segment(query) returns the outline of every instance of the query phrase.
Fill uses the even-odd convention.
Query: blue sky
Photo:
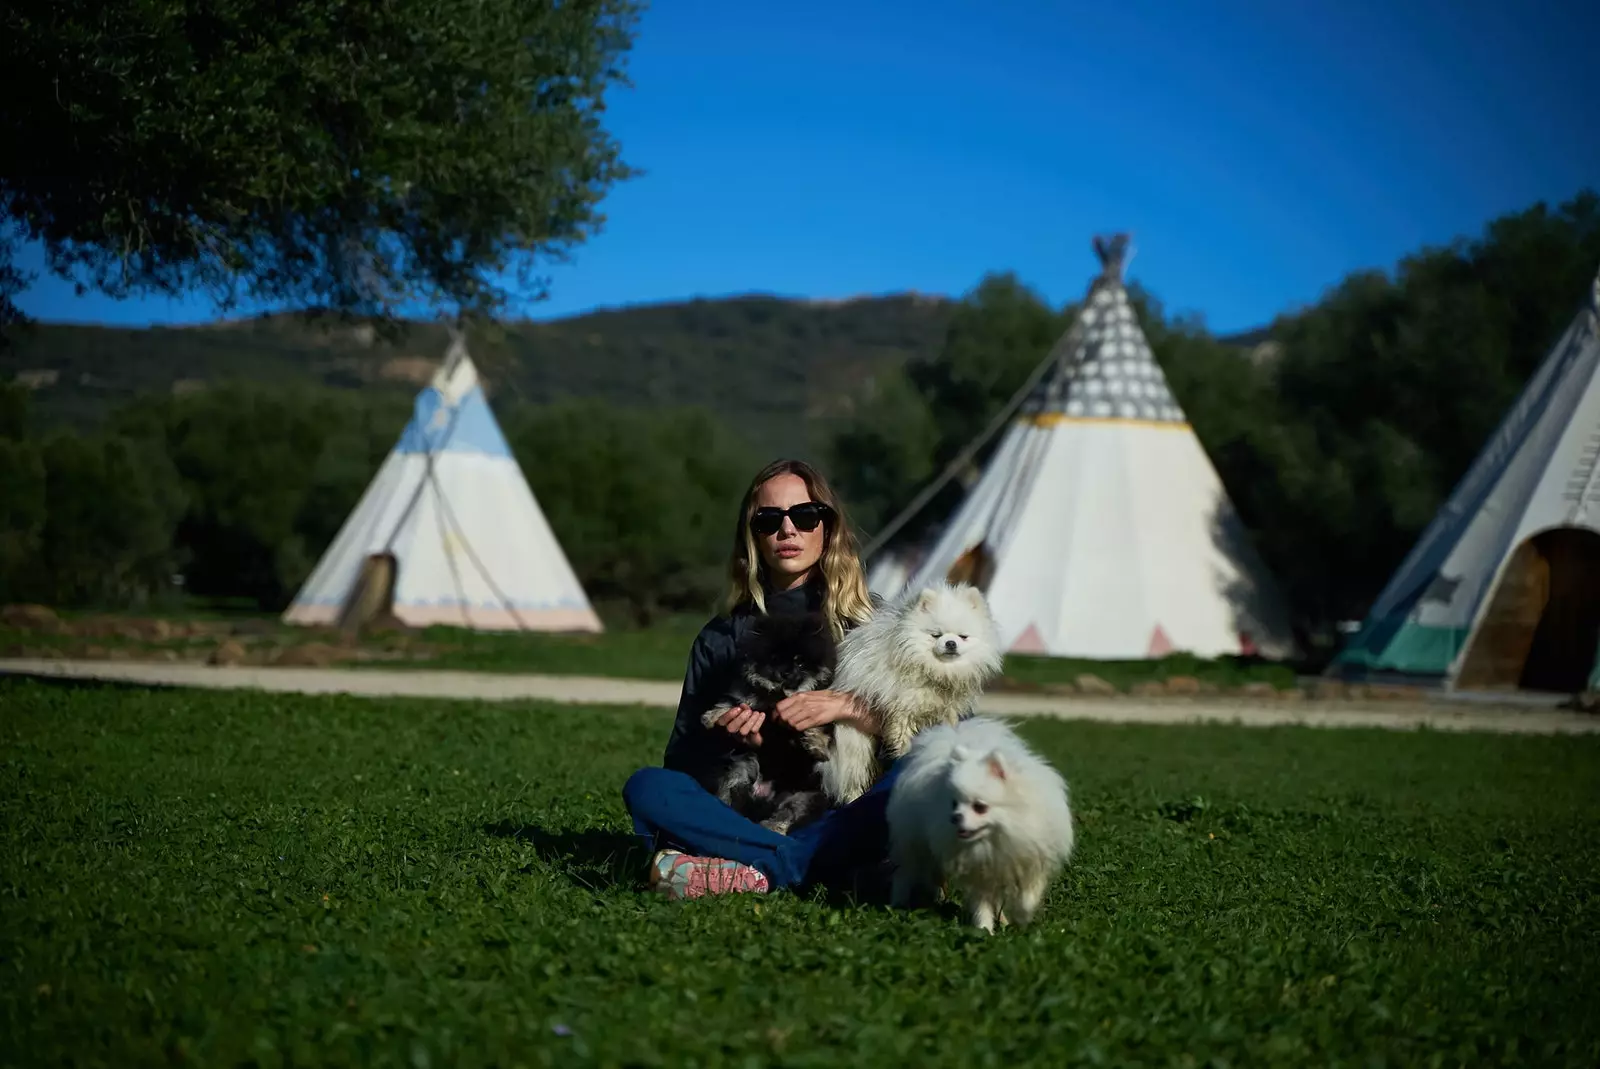
[[[1130,271],[1174,310],[1198,311],[1220,332],[1254,326],[1318,296],[1351,270],[1388,266],[1417,247],[1475,233],[1492,217],[1600,184],[1600,123],[1585,111],[1599,96],[1600,5],[1546,0],[1350,0],[1294,3],[1238,0],[1097,3],[892,0],[790,4],[664,0],[645,14],[629,68],[635,86],[612,99],[607,121],[642,176],[616,187],[605,203],[605,231],[552,272],[551,299],[522,309],[538,319],[612,305],[756,291],[822,299],[905,290],[961,295],[988,270],[1013,270],[1056,303],[1078,298],[1095,266],[1088,240],[1096,231],[1131,229],[1138,253]],[[206,301],[107,300],[43,276],[21,303],[40,319],[128,323],[201,321],[215,315]]]

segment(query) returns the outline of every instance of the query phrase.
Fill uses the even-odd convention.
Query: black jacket
[[[724,730],[706,728],[700,720],[708,709],[726,696],[741,670],[736,647],[756,614],[754,606],[743,606],[733,612],[710,620],[702,629],[693,644],[676,718],[664,752],[663,766],[699,778],[740,745]],[[821,593],[810,583],[796,590],[765,594],[767,610],[770,615],[786,615],[820,610]]]

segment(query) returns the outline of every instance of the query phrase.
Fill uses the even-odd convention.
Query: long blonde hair
[[[822,610],[837,640],[849,625],[864,623],[871,617],[873,608],[853,532],[838,497],[821,473],[804,461],[781,459],[768,464],[756,474],[744,496],[738,514],[729,569],[730,589],[726,606],[729,611],[751,604],[761,613],[766,613],[763,578],[764,565],[749,523],[755,511],[755,499],[762,484],[779,475],[796,475],[804,481],[811,500],[829,506],[834,514],[824,524],[824,548],[816,566],[822,577]]]

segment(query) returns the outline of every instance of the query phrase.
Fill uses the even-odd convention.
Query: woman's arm
[[[677,715],[666,748],[662,764],[668,768],[692,773],[712,760],[731,737],[727,732],[705,728],[702,717],[726,693],[734,647],[731,625],[724,617],[709,622],[698,635],[691,649]]]
[[[847,722],[863,733],[875,737],[881,732],[881,722],[862,698],[841,691],[821,690],[795,694],[778,703],[773,713],[776,717],[798,731],[835,722]]]

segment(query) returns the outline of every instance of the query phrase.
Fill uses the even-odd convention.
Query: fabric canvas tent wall
[[[285,622],[308,625],[351,624],[387,613],[409,626],[450,625],[483,630],[602,631],[602,626],[509,448],[487,402],[475,368],[458,336],[440,369],[415,401],[413,416],[358,503],[284,615]]]
[[[1390,675],[1442,682],[1448,689],[1523,689],[1566,693],[1600,686],[1600,279],[1597,275],[1587,303],[1539,367],[1469,470],[1376,600],[1364,622],[1332,664],[1329,673],[1347,678]]]
[[[1091,286],[1077,321],[1046,363],[980,476],[949,520],[925,544],[893,546],[873,557],[868,584],[884,597],[942,579],[973,581],[986,591],[1008,651],[1105,659],[1143,659],[1183,650],[1204,656],[1252,653],[1284,657],[1295,649],[1288,617],[1274,583],[1255,554],[1212,465],[1172,394],[1140,328],[1121,277],[1126,238],[1096,244],[1105,268]]]

